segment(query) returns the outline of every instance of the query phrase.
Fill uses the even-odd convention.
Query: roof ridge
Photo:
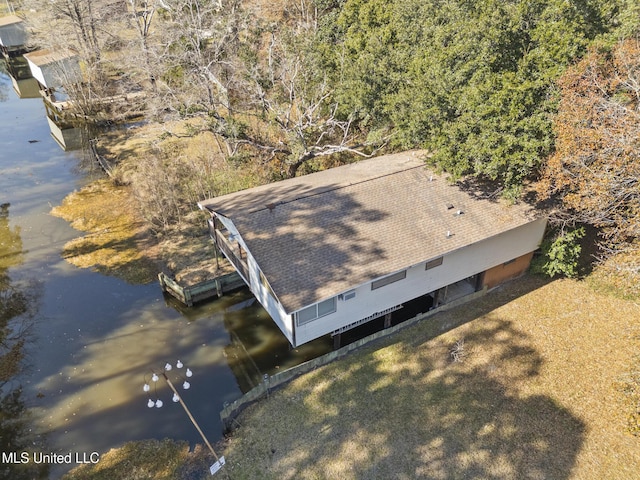
[[[422,163],[423,164],[408,167],[402,169],[357,181],[339,184],[332,188],[322,189],[319,191],[300,196],[295,198],[274,203],[267,204],[263,207],[252,210],[248,213],[256,213],[265,210],[272,210],[279,205],[285,205],[300,200],[316,196],[335,191],[352,186],[361,184],[379,179],[418,168],[424,168],[426,164]],[[343,166],[354,165],[361,162],[355,162],[355,163],[345,165]],[[328,171],[332,169],[328,169],[323,171]]]

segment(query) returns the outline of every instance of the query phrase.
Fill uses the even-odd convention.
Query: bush
[[[585,236],[585,231],[584,227],[579,227],[572,230],[557,234],[553,240],[547,239],[543,242],[541,247],[543,255],[532,267],[533,271],[537,273],[542,273],[551,277],[559,274],[569,278],[577,277],[579,273],[578,265],[582,249],[579,240]]]

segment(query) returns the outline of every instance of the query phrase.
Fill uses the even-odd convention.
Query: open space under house
[[[424,311],[468,293],[495,286],[524,272],[541,241],[547,221],[530,206],[522,203],[513,205],[466,190],[427,169],[423,159],[424,152],[413,151],[383,156],[210,199],[199,203],[200,208],[211,213],[210,232],[217,247],[229,260],[294,347],[328,334],[336,335],[375,319],[385,316],[385,325],[390,325],[392,313],[411,300],[419,299]]]

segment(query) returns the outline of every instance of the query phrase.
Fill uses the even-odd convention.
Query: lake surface
[[[119,279],[72,266],[60,256],[64,243],[82,234],[74,230],[63,220],[50,215],[51,208],[61,203],[64,197],[101,174],[96,168],[87,170],[80,153],[64,152],[51,137],[42,98],[18,98],[7,75],[0,73],[0,204],[8,204],[8,223],[4,228],[21,242],[19,253],[3,251],[7,246],[0,242],[0,257],[10,254],[14,260],[5,269],[10,281],[29,292],[32,315],[25,367],[16,380],[24,387],[23,398],[33,414],[33,430],[42,435],[50,452],[103,452],[132,440],[167,437],[196,444],[201,438],[178,404],[172,402],[168,387],[158,382],[157,396],[165,402],[161,409],[147,407],[148,395],[142,389],[153,371],[160,371],[166,362],[174,363],[179,359],[192,370],[191,388],[183,393],[183,398],[211,442],[221,439],[222,435],[219,413],[223,406],[239,397],[266,373],[273,373],[328,351],[331,343],[325,340],[292,350],[275,325],[246,289],[214,301],[188,309],[163,296],[157,283],[146,285],[131,285]],[[66,467],[52,469],[51,478],[58,478]],[[183,384],[175,374],[176,383]]]

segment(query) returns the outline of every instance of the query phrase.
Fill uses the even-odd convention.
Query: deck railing
[[[248,284],[250,283],[249,269],[246,261],[239,256],[243,253],[240,246],[234,245],[227,239],[222,231],[218,230],[214,230],[216,243],[218,247],[225,255]]]

